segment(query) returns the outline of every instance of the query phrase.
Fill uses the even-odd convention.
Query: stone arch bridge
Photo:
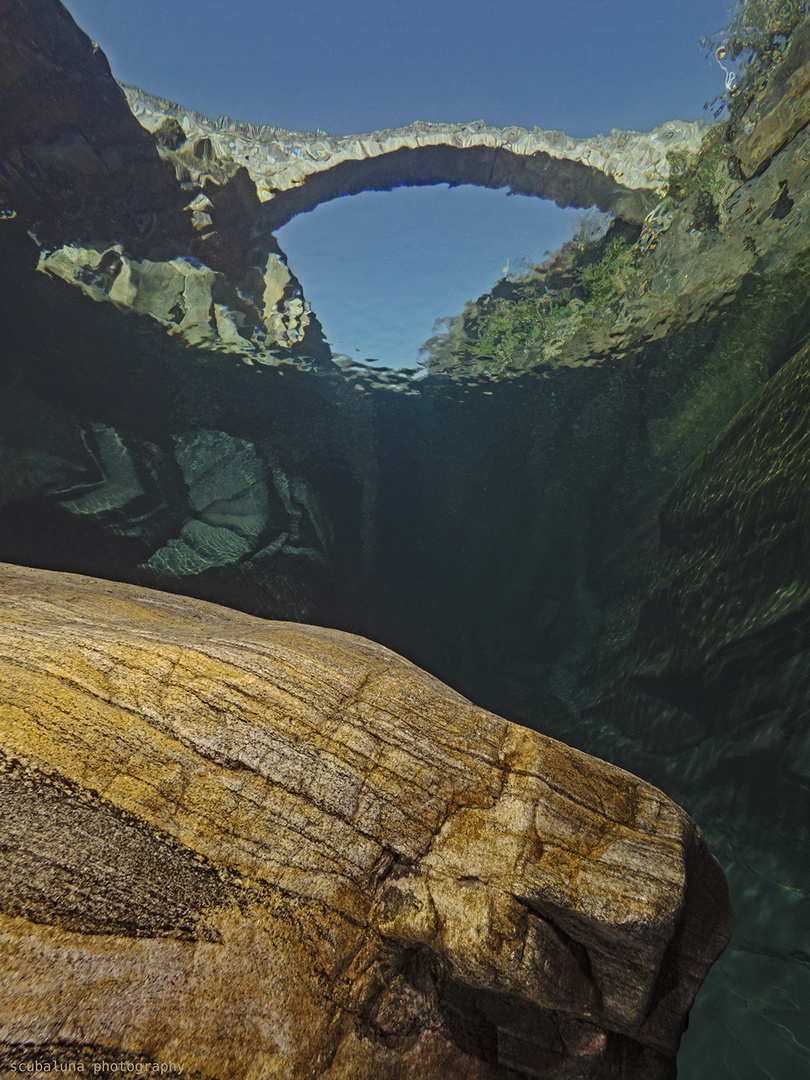
[[[206,117],[114,81],[107,59],[56,0],[29,0],[25,5],[0,2],[0,35],[5,51],[0,71],[3,123],[0,127],[0,206],[9,262],[61,280],[94,301],[149,319],[163,327],[160,348],[183,344],[178,356],[187,361],[186,347],[238,357],[244,364],[274,366],[293,360],[308,370],[332,365],[331,349],[273,233],[292,217],[343,195],[407,185],[473,184],[551,199],[563,207],[598,207],[630,222],[641,221],[659,198],[668,174],[668,151],[692,152],[700,143],[703,125],[672,122],[646,134],[620,132],[579,141],[560,132],[490,127],[481,121],[454,125],[416,123],[402,129],[338,137],[323,132],[299,133]]]
[[[560,132],[516,127],[497,129],[480,121],[454,125],[417,122],[408,127],[350,136],[290,132],[273,126],[257,126],[222,117],[215,121],[132,87],[124,87],[130,108],[143,126],[154,133],[171,118],[179,124],[202,175],[209,160],[230,162],[248,169],[263,205],[263,226],[275,231],[295,216],[332,199],[365,191],[445,183],[510,189],[512,193],[548,198],[562,207],[597,207],[630,222],[640,222],[658,201],[669,171],[667,154],[674,149],[688,154],[696,152],[706,128],[699,122],[671,121],[648,133],[621,131],[580,140]]]

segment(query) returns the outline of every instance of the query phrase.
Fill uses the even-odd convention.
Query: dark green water
[[[727,872],[736,914],[736,937],[701,992],[679,1060],[682,1077],[745,1080],[798,1077],[808,1070],[808,780],[795,749],[806,726],[807,624],[801,603],[761,631],[759,643],[729,627],[731,659],[713,652],[677,659],[681,630],[657,599],[654,584],[684,541],[667,535],[658,516],[690,455],[654,453],[652,437],[670,408],[666,385],[686,379],[722,336],[722,322],[693,327],[663,349],[654,345],[604,365],[475,382],[425,376],[402,392],[330,372],[253,368],[176,346],[152,323],[75,296],[68,286],[30,272],[7,274],[3,294],[15,317],[3,363],[2,434],[4,501],[0,514],[0,559],[127,580],[215,600],[260,615],[325,624],[367,635],[402,653],[487,708],[615,762],[663,788],[698,820]],[[801,545],[778,559],[763,585],[773,593],[800,587],[805,575]],[[6,233],[8,265],[23,266],[30,253],[24,236]],[[36,318],[40,329],[35,348],[26,330]],[[727,419],[718,405],[716,429]]]

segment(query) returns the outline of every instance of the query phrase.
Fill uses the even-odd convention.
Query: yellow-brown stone
[[[366,640],[332,630],[266,621],[197,601],[82,577],[4,566],[0,572],[0,784],[3,788],[0,1025],[6,1067],[36,1060],[176,1063],[186,1075],[224,1078],[393,1078],[547,1076],[667,1077],[694,993],[729,935],[730,917],[724,879],[692,820],[660,792],[633,776],[481,710],[402,658]]]

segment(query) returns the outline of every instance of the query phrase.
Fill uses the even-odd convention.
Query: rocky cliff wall
[[[103,54],[75,24],[58,0],[38,0],[33,4],[5,0],[0,7],[0,35],[3,51],[0,91],[4,105],[0,147],[0,197],[35,241],[43,272],[66,279],[89,296],[144,315],[184,342],[273,364],[280,357],[327,358],[323,337],[274,238],[257,220],[261,204],[248,172],[232,163],[193,174],[160,157],[160,144],[135,120]]]

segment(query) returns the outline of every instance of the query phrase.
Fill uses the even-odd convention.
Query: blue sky
[[[210,115],[220,115],[297,130],[347,134],[406,125],[413,121],[454,122],[482,119],[493,125],[537,126],[585,136],[620,128],[645,131],[669,119],[708,119],[702,104],[723,90],[723,72],[697,46],[702,35],[716,33],[728,20],[728,0],[297,0],[138,0],[67,0],[66,6],[81,27],[105,50],[116,78]],[[277,236],[336,350],[400,365],[416,362],[416,345],[430,335],[434,319],[459,312],[464,300],[476,297],[499,277],[508,258],[538,258],[570,236],[573,214],[536,200],[469,188],[431,188],[362,195],[335,201],[291,222]]]

